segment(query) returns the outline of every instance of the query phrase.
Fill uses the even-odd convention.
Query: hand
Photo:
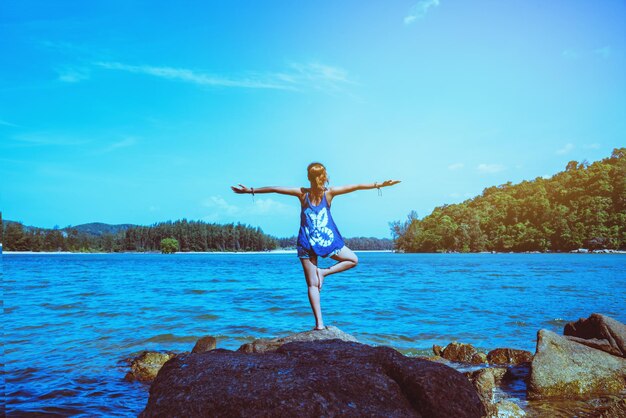
[[[392,186],[401,182],[400,180],[386,180],[379,186],[381,187],[385,187]]]
[[[250,189],[245,186],[241,184],[238,184],[239,187],[233,186],[231,186],[231,188],[234,192],[238,194],[242,194],[251,193],[251,189]]]

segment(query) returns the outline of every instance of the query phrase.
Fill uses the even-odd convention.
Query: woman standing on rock
[[[388,180],[381,183],[375,183],[332,187],[328,188],[328,178],[326,169],[321,163],[315,162],[308,165],[307,174],[310,184],[310,188],[267,187],[251,188],[241,185],[231,187],[234,192],[239,194],[276,193],[289,195],[298,197],[301,205],[300,226],[297,242],[297,253],[302,265],[308,288],[308,295],[316,323],[315,330],[320,330],[325,328],[322,317],[320,302],[320,292],[326,276],[344,271],[356,266],[358,262],[356,254],[347,247],[332,218],[330,211],[331,202],[335,196],[349,193],[359,190],[364,190],[391,186],[401,182],[397,180]],[[337,263],[328,268],[321,268],[317,266],[319,256],[333,258]]]

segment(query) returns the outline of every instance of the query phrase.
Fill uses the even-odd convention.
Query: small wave
[[[38,399],[43,400],[55,399],[59,398],[61,399],[67,397],[72,397],[78,395],[79,393],[78,391],[70,389],[57,389],[59,390],[54,390],[38,397]]]
[[[158,343],[175,342],[193,342],[197,341],[197,337],[193,336],[177,336],[173,334],[160,334],[144,340],[142,341],[146,343],[154,342]]]
[[[502,285],[501,288],[502,289],[507,289],[524,291],[528,289],[528,287],[524,286],[503,285]]]
[[[62,304],[58,305],[47,303],[43,303],[42,306],[52,310],[73,310],[80,309],[84,308],[84,305],[80,303],[78,304]]]
[[[544,322],[547,324],[555,326],[562,326],[571,321],[560,318],[554,318],[554,319],[546,321]]]
[[[216,320],[220,318],[218,315],[210,314],[200,314],[195,317],[196,319],[212,321]]]
[[[198,289],[186,289],[184,293],[189,294],[196,294],[198,295],[205,294],[209,292],[208,290]]]

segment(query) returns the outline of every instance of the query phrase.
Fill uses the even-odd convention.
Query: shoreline
[[[605,254],[626,254],[626,250],[602,250],[584,251],[576,250],[568,252],[540,252],[536,251],[516,252],[490,252],[486,251],[480,252],[468,252],[464,253],[458,252],[432,253],[413,253],[397,252],[393,250],[352,250],[356,253],[384,253],[407,254],[435,254],[448,255],[471,254],[485,254],[489,255],[506,254]],[[147,255],[162,254],[160,251],[149,251],[141,252],[137,251],[115,252],[83,252],[61,251],[2,251],[0,255],[95,255],[118,254],[143,254]],[[183,252],[176,252],[168,255],[179,255],[192,254],[201,255],[205,254],[226,255],[258,255],[289,254],[295,254],[298,252],[294,249],[292,250],[249,251],[215,251],[199,252],[195,251]]]

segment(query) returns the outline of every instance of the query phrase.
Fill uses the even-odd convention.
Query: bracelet
[[[254,194],[254,189],[252,186],[251,191],[251,193],[254,197],[255,192]]]

